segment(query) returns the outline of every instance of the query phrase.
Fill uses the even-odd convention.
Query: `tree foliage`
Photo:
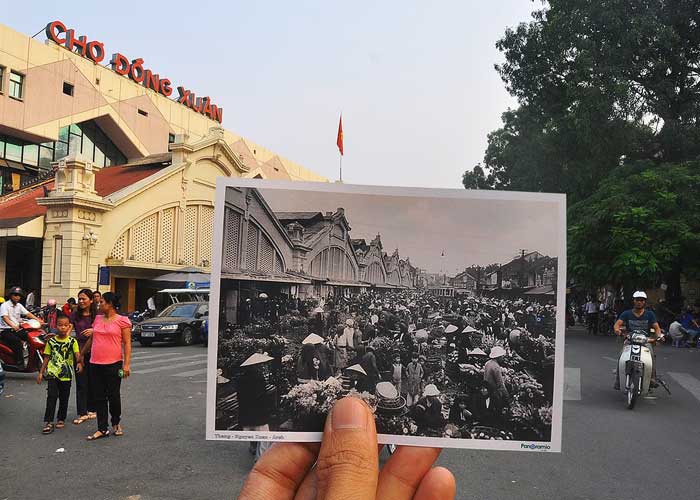
[[[695,0],[551,0],[546,7],[534,13],[532,21],[508,30],[497,44],[506,61],[496,67],[509,92],[518,99],[520,108],[503,113],[503,127],[489,134],[484,163],[484,177],[492,188],[564,192],[578,200],[590,194],[604,176],[619,164],[621,158],[677,162],[697,158],[700,154],[700,82],[700,11]]]
[[[693,272],[689,249],[698,250],[694,236],[699,228],[693,221],[700,218],[700,209],[690,194],[697,196],[700,149],[700,11],[696,0],[551,0],[534,13],[531,21],[507,30],[497,45],[506,59],[496,67],[509,92],[518,99],[519,107],[502,114],[503,126],[489,134],[483,164],[463,176],[464,187],[554,192],[568,194],[570,274],[591,285],[634,282],[641,286],[674,274]]]
[[[568,256],[570,271],[578,282],[593,286],[610,283],[620,286],[627,283],[639,287],[652,286],[665,279],[668,272],[679,265],[688,273],[697,275],[700,243],[700,163],[694,162],[677,165],[645,162],[618,168],[592,196],[570,207],[570,218],[575,220],[569,227]]]

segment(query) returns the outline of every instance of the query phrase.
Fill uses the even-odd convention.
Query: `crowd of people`
[[[317,300],[311,299],[288,306],[288,317],[303,318],[303,326],[297,335],[284,328],[285,315],[268,325],[267,334],[256,333],[255,319],[270,322],[270,317],[246,316],[245,332],[258,343],[236,345],[236,350],[247,353],[245,358],[219,358],[219,368],[233,377],[223,380],[237,385],[240,420],[235,424],[245,430],[311,430],[299,416],[311,412],[323,413],[327,405],[322,401],[354,391],[374,405],[378,428],[389,433],[454,437],[480,437],[496,439],[546,438],[549,431],[553,386],[554,346],[556,309],[554,305],[516,299],[507,300],[483,297],[446,298],[433,296],[426,290],[405,290],[396,292],[370,293]],[[514,417],[528,420],[528,431],[511,425]],[[285,345],[274,352],[260,352],[264,345]],[[265,344],[264,335],[270,336],[270,343]],[[260,304],[270,301],[264,297]]]
[[[47,398],[42,433],[49,434],[65,427],[68,415],[69,400],[73,384],[75,383],[76,416],[71,423],[77,426],[91,420],[97,420],[97,430],[86,438],[92,441],[112,435],[122,436],[124,432],[121,423],[121,379],[130,376],[131,338],[131,324],[128,318],[118,313],[121,307],[119,294],[81,289],[76,298],[70,298],[60,309],[54,299],[48,299],[46,307],[31,313],[20,301],[25,298],[22,288],[14,287],[10,290],[9,299],[0,306],[0,333],[4,342],[14,349],[20,341],[22,333],[20,325],[22,318],[32,318],[41,322],[47,332],[43,361],[37,376],[37,383],[47,382]],[[18,365],[23,363],[21,347],[16,352]],[[108,425],[111,415],[111,431]]]
[[[654,306],[648,304],[647,309],[655,312],[663,329],[669,334],[675,347],[693,347],[700,348],[700,304],[686,306],[680,313],[671,311],[657,311]],[[595,295],[590,295],[584,304],[579,307],[574,307],[579,323],[585,325],[589,334],[594,335],[606,335],[611,336],[615,335],[614,328],[615,323],[625,309],[624,301],[620,299],[610,300],[601,300]]]

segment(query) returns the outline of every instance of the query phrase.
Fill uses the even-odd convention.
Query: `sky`
[[[379,232],[385,253],[392,254],[397,247],[401,258],[410,258],[412,264],[433,273],[453,275],[471,265],[506,264],[523,249],[557,257],[564,231],[556,203],[535,201],[399,196],[388,196],[275,189],[260,189],[261,193],[273,211],[311,211],[334,212],[341,206],[351,228],[350,237],[354,239],[364,238],[369,243]]]
[[[461,174],[483,160],[489,132],[501,126],[501,113],[518,104],[509,96],[493,65],[503,60],[495,44],[507,28],[529,20],[531,11],[542,4],[528,0],[461,0],[433,2],[357,0],[353,2],[303,1],[156,2],[132,1],[85,3],[30,0],[12,3],[12,8],[2,8],[2,23],[31,36],[40,31],[52,20],[60,20],[80,34],[104,42],[108,54],[119,51],[131,59],[144,58],[144,66],[187,86],[198,95],[209,95],[224,111],[224,127],[335,181],[339,175],[339,156],[336,139],[339,115],[342,111],[344,135],[343,180],[347,183],[431,187],[461,187]]]

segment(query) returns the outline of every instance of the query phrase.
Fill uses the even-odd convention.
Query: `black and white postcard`
[[[217,188],[208,354],[207,439],[261,441],[318,441],[329,409],[337,399],[348,395],[362,399],[373,409],[381,443],[479,449],[554,451],[561,450],[566,251],[565,230],[565,199],[563,195],[484,191],[406,188],[219,178]]]

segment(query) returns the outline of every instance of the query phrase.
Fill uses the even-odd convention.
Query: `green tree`
[[[695,274],[696,219],[700,220],[700,208],[693,201],[698,188],[694,171],[699,170],[700,146],[700,11],[696,0],[551,0],[534,13],[531,21],[507,30],[497,45],[506,60],[496,68],[510,93],[518,99],[519,108],[503,113],[503,127],[490,133],[481,170],[463,175],[464,184],[487,188],[567,193],[569,201],[569,275],[590,286],[610,283],[629,286],[651,284],[663,280],[669,285],[666,297],[677,298],[680,293],[680,274]]]
[[[518,99],[520,108],[503,113],[503,128],[490,133],[482,171],[489,188],[565,192],[576,202],[594,191],[600,181],[622,160],[650,159],[675,162],[697,158],[700,153],[700,131],[697,124],[700,114],[700,11],[695,0],[553,0],[533,15],[533,20],[508,30],[497,45],[505,57],[505,63],[495,66],[510,93]],[[472,176],[465,175],[465,182],[472,182]]]
[[[649,161],[617,168],[593,195],[569,207],[569,219],[574,221],[569,226],[568,257],[570,274],[577,282],[592,287],[610,284],[626,288],[626,298],[632,288],[654,286],[663,281],[669,285],[669,302],[678,301],[680,288],[679,276],[681,268],[690,276],[700,276],[697,257],[700,253],[700,162],[677,164],[659,164]]]

